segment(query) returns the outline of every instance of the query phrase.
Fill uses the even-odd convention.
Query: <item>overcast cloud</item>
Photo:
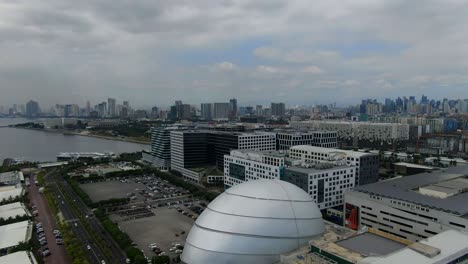
[[[256,102],[284,101],[289,104],[337,103],[342,104],[355,103],[362,98],[427,94],[431,97],[468,98],[468,15],[468,2],[464,1],[338,0],[311,1],[257,0],[186,1],[168,0],[86,0],[74,1],[52,0],[0,0],[0,104],[24,103],[32,98],[44,105],[59,103],[78,103],[82,105],[89,99],[93,104],[114,96],[118,101],[129,100],[132,105],[148,106],[152,105],[167,106],[177,99],[190,103],[224,101],[235,96],[241,105]]]

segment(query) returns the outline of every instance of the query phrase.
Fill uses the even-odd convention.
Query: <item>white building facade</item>
[[[342,205],[344,201],[344,192],[349,189],[355,187],[355,173],[356,167],[352,166],[335,166],[332,164],[320,164],[313,167],[304,167],[294,166],[286,168],[282,180],[289,182],[299,187],[305,191],[311,196],[318,207],[321,210]]]
[[[286,131],[278,131],[276,135],[277,139],[277,143],[278,150],[288,150],[290,147],[298,145],[310,145],[319,147],[332,148],[338,148],[337,135],[337,131],[314,131],[302,132],[298,131],[294,132]]]
[[[263,179],[280,179],[282,169],[285,165],[285,159],[286,155],[282,155],[276,152],[266,152],[262,153],[258,152],[250,151],[232,150],[229,155],[225,155],[224,170],[224,180],[225,188],[229,188],[233,186],[250,180]]]
[[[291,159],[296,159],[306,163],[311,163],[316,164],[329,161],[345,161],[347,165],[356,166],[355,175],[355,185],[363,185],[379,181],[378,180],[379,159],[377,154],[354,151],[316,147],[312,146],[303,145],[301,146],[292,146],[289,153]]]

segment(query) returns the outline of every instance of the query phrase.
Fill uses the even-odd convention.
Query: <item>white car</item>
[[[89,245],[87,245],[87,249],[90,250],[91,250],[91,246]]]

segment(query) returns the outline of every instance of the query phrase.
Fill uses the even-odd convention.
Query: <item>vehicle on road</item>
[[[87,249],[90,250],[91,250],[91,246],[89,245],[87,245]]]
[[[52,254],[51,253],[49,250],[44,250],[42,253],[43,256],[46,257]]]

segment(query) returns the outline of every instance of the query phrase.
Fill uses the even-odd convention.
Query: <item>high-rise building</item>
[[[86,112],[85,112],[88,117],[91,111],[90,101],[87,101],[86,106]]]
[[[263,116],[263,111],[262,107],[263,109],[262,105],[256,105],[256,110],[255,114],[258,116]]]
[[[64,106],[64,112],[63,116],[66,117],[76,117],[80,115],[79,110],[80,110],[78,105],[74,104],[68,104]]]
[[[104,117],[107,113],[107,103],[105,102],[103,102],[97,105],[97,110],[98,114],[100,117]]]
[[[112,98],[108,98],[108,116],[113,117],[115,117],[117,115],[116,106],[116,100]]]
[[[211,103],[202,103],[201,106],[201,118],[204,120],[212,120],[213,116],[213,104]]]
[[[170,127],[153,127],[151,130],[151,152],[145,160],[151,163],[155,167],[165,170],[169,170],[171,163],[171,131],[175,131],[184,129],[188,128],[184,126],[172,126]]]
[[[229,100],[229,119],[232,120],[236,120],[238,116],[238,112],[237,99],[233,98]]]
[[[276,137],[274,133],[265,132],[251,133],[227,132],[203,130],[185,130],[183,131],[171,131],[171,169],[178,171],[188,180],[199,182],[201,175],[193,169],[209,166],[215,166],[220,170],[224,170],[224,155],[228,155],[232,149],[250,149],[260,151],[276,150]]]
[[[26,105],[26,116],[29,117],[35,117],[39,115],[40,111],[39,104],[37,102],[30,100]]]
[[[272,116],[281,117],[285,115],[285,104],[283,103],[271,103],[271,114]]]
[[[151,117],[154,118],[158,118],[159,116],[159,111],[158,107],[154,106],[153,108],[152,106]]]
[[[229,108],[230,104],[228,103],[214,103],[213,110],[213,119],[219,120],[220,119],[228,119],[229,115]]]

